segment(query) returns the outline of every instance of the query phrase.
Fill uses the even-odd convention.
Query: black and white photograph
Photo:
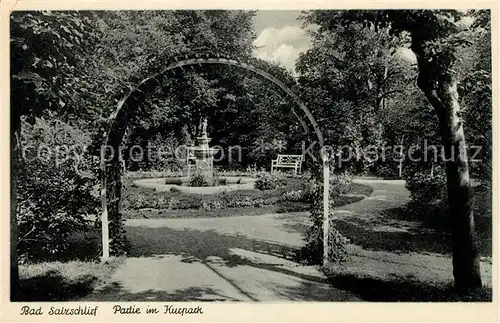
[[[179,314],[174,302],[198,302],[196,307],[182,309],[183,314],[201,314],[203,302],[493,302],[493,211],[492,60],[491,11],[487,9],[316,9],[306,10],[14,10],[9,14],[10,68],[10,146],[10,301],[23,305],[20,315],[37,315],[32,302],[162,302],[161,313]],[[114,304],[112,314],[133,314],[134,308]],[[91,315],[96,308],[81,306],[79,314]]]

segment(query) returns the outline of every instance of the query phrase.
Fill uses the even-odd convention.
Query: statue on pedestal
[[[208,121],[206,117],[205,117],[203,118],[202,119],[202,120],[200,124],[201,134],[202,135],[206,135],[207,133],[207,131]]]
[[[211,181],[214,177],[213,166],[213,162],[214,156],[218,151],[220,149],[212,148],[208,145],[211,139],[207,136],[208,118],[206,117],[202,117],[198,126],[198,135],[196,138],[196,145],[189,148],[193,155],[195,163],[195,168],[197,172],[203,174],[207,180]],[[190,176],[189,167],[188,165],[188,177]]]

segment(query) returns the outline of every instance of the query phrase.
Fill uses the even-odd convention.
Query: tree
[[[473,10],[467,13],[475,19],[469,31],[470,36],[469,39],[473,44],[461,52],[459,56],[461,58],[457,63],[456,70],[460,71],[460,81],[458,89],[463,109],[463,117],[466,134],[466,139],[470,147],[482,147],[476,155],[476,151],[472,151],[475,160],[471,161],[471,173],[474,179],[480,180],[487,187],[491,187],[492,177],[492,167],[491,163],[492,151],[492,99],[491,76],[492,71],[491,66],[491,46],[490,13],[486,10],[481,10],[475,11]]]
[[[93,12],[93,18],[96,29],[100,36],[95,48],[94,54],[87,59],[89,67],[94,77],[95,91],[91,94],[102,110],[102,116],[106,117],[110,115],[121,96],[144,78],[160,71],[169,63],[186,56],[193,56],[197,54],[230,54],[235,56],[248,57],[253,49],[252,42],[255,36],[252,26],[253,11],[234,11],[212,10],[204,11],[180,10],[178,11],[115,11]]]
[[[274,151],[273,142],[288,142],[288,149],[295,149],[297,131],[302,131],[295,126],[299,124],[290,110],[295,107],[261,79],[251,78],[237,70],[221,68],[203,70],[200,74],[179,75],[167,82],[164,88],[147,100],[131,124],[131,135],[127,145],[139,144],[145,146],[151,136],[160,135],[169,137],[172,132],[179,141],[183,135],[182,130],[186,128],[192,138],[197,136],[196,127],[202,114],[210,118],[210,135],[213,139],[211,143],[227,147],[234,147],[233,152],[238,153],[237,146],[241,151],[242,160],[235,160],[236,155],[229,158],[228,151],[224,151],[225,158],[218,163],[219,166],[228,166],[229,161],[233,162],[232,166],[243,166],[256,163],[267,166],[271,155]],[[145,167],[154,167],[152,164],[143,163]],[[269,68],[273,68],[263,62],[259,62]],[[285,72],[284,78],[290,75]]]
[[[145,77],[162,70],[168,63],[182,58],[186,55],[192,57],[196,54],[228,54],[232,57],[246,59],[252,51],[255,35],[253,30],[252,19],[254,12],[250,11],[158,11],[136,12],[123,11],[103,13],[97,16],[98,26],[104,36],[100,40],[95,57],[89,62],[93,67],[100,88],[105,90],[96,91],[95,100],[102,107],[102,117],[110,115],[118,101],[128,88]],[[200,67],[197,73],[190,73],[190,69],[172,76],[138,108],[129,120],[130,133],[126,145],[140,144],[146,146],[149,137],[159,135],[167,137],[173,132],[179,141],[187,129],[191,137],[196,136],[196,127],[202,114],[213,118],[211,134],[216,142],[219,138],[219,127],[230,124],[233,117],[228,111],[242,109],[243,100],[234,101],[234,97],[241,98],[243,92],[245,76],[223,68],[206,68]],[[220,135],[228,134],[228,130]],[[106,100],[106,96],[113,98]]]
[[[11,213],[10,238],[11,270],[11,297],[15,298],[20,291],[19,284],[17,251],[18,233],[16,212],[17,180],[17,174],[19,166],[19,146],[21,127],[21,116],[26,116],[28,122],[34,123],[36,117],[45,115],[50,111],[58,111],[61,116],[68,117],[76,106],[72,104],[75,98],[79,97],[81,88],[73,85],[77,82],[80,70],[77,68],[79,55],[94,40],[89,18],[77,12],[49,12],[13,12],[10,17],[11,35],[10,39],[11,95],[10,132],[11,140]]]
[[[438,117],[441,138],[447,159],[446,172],[449,210],[452,220],[453,271],[456,289],[462,292],[467,290],[481,287],[480,262],[474,230],[474,218],[471,195],[469,165],[456,76],[453,70],[453,65],[457,58],[457,49],[468,43],[465,31],[456,23],[462,14],[454,10],[383,10],[379,11],[344,11],[340,12],[324,11],[315,12],[311,19],[320,26],[320,30],[328,30],[339,20],[348,23],[352,21],[362,22],[367,27],[375,29],[382,27],[389,26],[393,34],[398,35],[407,33],[410,39],[410,48],[416,55],[419,73],[417,84],[432,105]]]
[[[375,31],[364,28],[360,22],[348,25],[332,24],[329,30],[310,31],[313,41],[313,47],[300,56],[296,66],[300,74],[299,82],[302,86],[302,94],[315,113],[322,116],[319,121],[324,131],[325,138],[329,145],[341,148],[349,145],[352,149],[350,153],[355,157],[350,160],[335,164],[337,168],[348,168],[357,173],[364,172],[377,172],[382,165],[376,162],[371,162],[362,157],[361,148],[380,146],[387,138],[385,133],[391,129],[386,129],[383,122],[385,110],[393,108],[388,105],[394,97],[404,92],[410,81],[405,74],[411,74],[412,70],[410,63],[399,55],[396,49],[402,43],[401,39],[391,36],[386,28]],[[306,28],[314,24],[313,15],[304,14],[302,18]]]
[[[210,53],[215,54],[220,53],[245,60],[251,53],[255,36],[252,23],[253,12],[241,11],[168,11],[164,12],[121,12],[100,14],[96,17],[100,32],[104,35],[98,43],[95,57],[88,62],[94,72],[97,86],[91,93],[92,99],[100,107],[103,118],[110,114],[120,96],[140,78],[159,71],[169,62],[187,55]],[[243,164],[257,161],[251,150],[244,148],[255,144],[259,136],[264,136],[264,121],[280,125],[265,137],[279,137],[283,133],[293,134],[286,130],[291,123],[290,118],[283,118],[283,110],[288,117],[291,105],[260,80],[250,78],[239,70],[216,67],[196,67],[198,73],[180,72],[168,80],[140,106],[129,120],[130,131],[125,144],[129,146],[135,144],[146,145],[149,137],[159,135],[167,138],[173,132],[179,141],[187,129],[191,137],[196,136],[196,126],[201,115],[207,115],[210,119],[212,143],[229,146],[238,145],[243,147]],[[266,69],[273,69],[273,73],[290,82],[296,83],[286,71],[270,64],[257,60],[253,63],[259,64]],[[268,120],[271,111],[273,122]],[[154,165],[142,165],[149,168]]]

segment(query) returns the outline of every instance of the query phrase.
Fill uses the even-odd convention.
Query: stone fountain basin
[[[161,178],[151,178],[132,180],[135,184],[142,187],[151,188],[158,192],[162,192],[169,191],[173,188],[181,192],[189,194],[218,194],[222,192],[226,192],[238,190],[245,190],[254,189],[254,183],[256,179],[249,177],[223,177],[226,181],[227,185],[200,187],[195,187],[185,186],[189,181],[189,177],[169,177],[167,178],[163,177]],[[174,184],[165,184],[166,181],[170,181],[174,182],[179,180],[179,178],[182,185]],[[239,180],[241,184],[237,184]]]

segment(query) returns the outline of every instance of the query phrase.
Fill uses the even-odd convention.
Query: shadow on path
[[[198,262],[202,263],[219,274],[218,268],[225,267],[232,268],[240,266],[246,266],[283,274],[302,281],[296,286],[285,286],[272,282],[266,288],[283,297],[290,300],[317,301],[411,301],[455,301],[460,300],[491,301],[491,289],[486,289],[475,295],[471,295],[469,299],[456,296],[451,288],[447,286],[430,284],[407,277],[395,276],[390,279],[381,279],[348,274],[334,274],[328,279],[323,276],[316,276],[303,273],[282,264],[246,258],[233,253],[230,249],[240,249],[294,261],[297,248],[295,248],[267,241],[254,240],[245,236],[220,234],[214,231],[203,231],[188,229],[176,230],[166,227],[155,228],[143,227],[129,227],[127,235],[133,243],[130,250],[130,256],[137,257],[161,257],[165,255],[182,255],[182,261],[187,263]],[[189,288],[173,292],[149,291],[134,294],[121,290],[119,285],[114,285],[111,294],[119,293],[119,300],[175,300],[179,301],[206,300],[207,296],[212,300],[225,300],[218,292],[210,288]],[[221,278],[232,284],[232,281],[220,274]],[[259,300],[247,294],[253,300]]]
[[[234,267],[240,265],[246,265],[248,260],[230,252],[230,248],[237,248],[259,253],[265,254],[292,261],[296,259],[297,248],[267,241],[251,239],[242,235],[228,235],[219,233],[213,230],[203,231],[191,229],[177,230],[166,227],[155,227],[155,228],[140,226],[135,227],[127,227],[127,234],[128,240],[132,242],[129,246],[129,250],[128,255],[132,257],[149,257],[159,255],[181,255],[183,258],[182,262],[201,262],[210,257],[217,257],[222,259],[225,267]]]
[[[211,288],[205,287],[192,287],[184,289],[175,290],[174,292],[170,292],[154,290],[149,290],[135,293],[125,292],[120,283],[114,282],[99,292],[99,301],[177,301],[181,302],[198,301],[237,301],[237,299],[230,299],[227,295],[223,295]]]
[[[232,235],[222,234],[212,230],[204,231],[189,229],[177,230],[166,227],[154,227],[136,226],[127,228],[127,235],[130,242],[128,256],[136,258],[145,257],[152,259],[161,259],[169,255],[180,256],[181,262],[189,264],[194,263],[202,264],[235,289],[247,300],[256,301],[261,300],[261,295],[255,293],[255,287],[248,291],[248,284],[265,284],[265,289],[270,293],[289,300],[316,301],[345,301],[360,300],[349,293],[329,286],[328,279],[316,271],[305,268],[293,262],[297,252],[296,248],[272,242],[252,239],[241,235]],[[203,286],[191,287],[172,291],[146,290],[138,292],[133,292],[123,287],[121,283],[115,282],[91,296],[86,300],[113,301],[136,301],[159,300],[164,301],[173,300],[178,301],[237,300],[222,294],[219,289]],[[260,282],[252,282],[255,277],[245,278],[246,273],[253,275],[263,275]],[[227,272],[224,268],[236,268],[240,266],[238,272],[241,276],[235,275],[234,269]],[[242,251],[243,255],[237,254],[238,250]],[[282,277],[275,281],[273,277]]]

